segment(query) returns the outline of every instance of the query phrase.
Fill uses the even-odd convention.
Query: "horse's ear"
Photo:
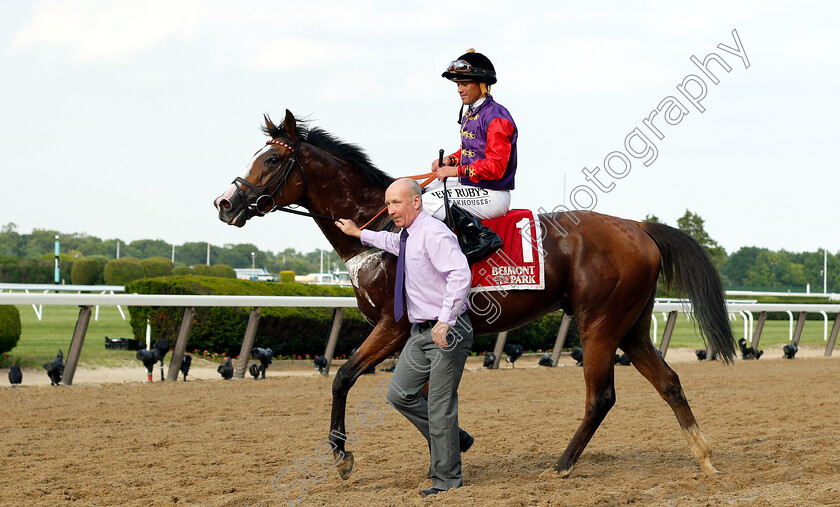
[[[269,134],[273,139],[277,138],[278,129],[269,118],[268,116],[264,114],[265,132]]]
[[[293,114],[287,109],[285,118],[284,122],[284,126],[288,139],[295,139],[297,130],[296,127],[296,120]]]

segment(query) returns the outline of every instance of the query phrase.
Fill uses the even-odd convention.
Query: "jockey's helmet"
[[[470,48],[466,53],[460,56],[457,60],[450,62],[446,70],[441,76],[452,81],[475,81],[491,85],[497,82],[494,66],[488,57]]]

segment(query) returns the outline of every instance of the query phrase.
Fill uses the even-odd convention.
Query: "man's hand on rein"
[[[352,220],[348,219],[339,219],[335,221],[335,225],[344,233],[350,236],[354,237],[359,238],[361,234],[361,230]]]

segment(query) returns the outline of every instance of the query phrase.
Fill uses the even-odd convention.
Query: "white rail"
[[[0,293],[0,304],[25,305],[31,304],[44,305],[85,306],[107,305],[199,307],[222,306],[247,307],[335,307],[354,308],[358,306],[355,297],[310,297],[288,296],[243,296],[221,295],[160,295],[138,294],[65,294],[43,293],[5,293]],[[727,303],[729,313],[750,312],[779,312],[840,313],[840,304],[800,304],[778,303]],[[654,312],[667,312],[692,313],[693,309],[691,303],[655,303]]]
[[[29,284],[7,283],[0,283],[0,294],[5,290],[14,291],[12,290],[31,291],[49,291],[72,292],[100,292],[104,291],[111,292],[124,292],[124,286],[120,285],[72,285],[50,284]]]
[[[233,307],[311,307],[354,308],[358,306],[355,297],[309,297],[287,296],[241,296],[219,295],[160,295],[138,294],[46,294],[0,293],[0,304],[11,305],[24,305],[28,304],[49,305],[80,306],[112,305],[133,306],[210,307],[224,306]]]
[[[125,305],[136,306],[185,307],[185,314],[170,364],[169,379],[174,380],[177,376],[190,331],[194,307],[253,307],[248,328],[252,330],[250,337],[255,333],[261,307],[328,307],[341,309],[358,307],[355,297],[242,296],[216,295],[172,295],[118,294],[4,293],[0,295],[0,305],[51,305],[80,306],[81,310],[69,351],[65,372],[65,384],[71,384],[89,320],[91,306]],[[804,322],[804,313],[812,312],[821,313],[826,321],[824,328],[827,334],[827,313],[837,313],[835,324],[826,348],[825,357],[831,355],[840,325],[840,304],[794,304],[776,303],[768,304],[727,302],[727,312],[740,313],[745,319],[745,337],[749,342],[752,337],[752,346],[757,347],[760,335],[752,336],[752,312],[787,312],[792,317],[792,312],[800,312],[800,323],[792,340],[797,344]],[[655,303],[654,311],[668,315],[660,351],[664,357],[667,352],[677,313],[690,313],[694,310],[689,302]],[[334,319],[327,350],[329,364],[344,310],[338,310]],[[247,351],[248,333],[246,329],[246,338],[243,342],[243,350]],[[558,335],[558,343],[564,342],[565,336]],[[503,332],[496,342],[503,344]]]
[[[10,293],[13,291],[22,291],[27,294],[33,291],[46,293],[51,292],[76,292],[80,294],[83,292],[98,292],[104,294],[113,294],[116,292],[124,292],[124,286],[116,285],[71,285],[49,284],[28,284],[6,283],[0,283],[0,293],[7,289]],[[32,306],[38,320],[43,320],[43,304],[34,304],[33,302]],[[121,315],[123,320],[126,320],[126,316],[121,306],[117,305],[117,309]],[[99,310],[99,305],[95,306],[94,320],[98,320]]]
[[[806,292],[802,293],[796,292],[780,292],[742,291],[732,290],[730,291],[726,291],[726,296],[767,296],[790,297],[820,297],[827,298],[831,300],[840,300],[840,294],[836,293],[828,293]]]
[[[727,302],[727,311],[734,314],[742,311],[749,312],[783,312],[787,311],[796,312],[818,312],[823,311],[829,313],[840,313],[840,304],[817,304],[799,303],[795,304],[787,303],[739,303]],[[694,312],[691,303],[656,303],[653,311],[662,312],[676,311],[681,312]]]

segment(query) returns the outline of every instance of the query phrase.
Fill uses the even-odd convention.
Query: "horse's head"
[[[231,225],[242,227],[248,219],[254,216],[262,216],[278,207],[297,202],[303,195],[305,183],[300,171],[295,171],[295,167],[300,167],[299,157],[300,143],[295,119],[291,112],[287,110],[282,128],[276,127],[266,115],[264,131],[272,138],[256,153],[247,167],[244,176],[236,178],[225,192],[214,200],[214,204],[218,211],[220,220]]]

